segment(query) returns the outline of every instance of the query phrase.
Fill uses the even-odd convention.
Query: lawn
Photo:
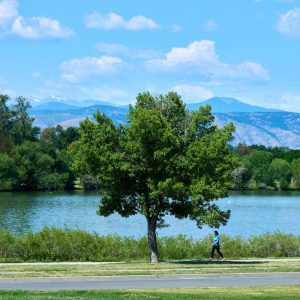
[[[242,261],[209,262],[207,261],[190,261],[168,262],[163,262],[158,264],[142,263],[98,263],[81,263],[83,264],[74,263],[62,264],[64,263],[44,264],[0,264],[0,278],[14,278],[37,277],[70,277],[105,276],[152,275],[156,276],[165,275],[190,274],[209,274],[232,273],[247,273],[270,272],[300,272],[300,261],[293,261],[285,260],[274,261],[258,260],[254,262]]]
[[[118,291],[73,291],[51,292],[30,292],[20,291],[16,292],[0,291],[0,299],[12,299],[16,300],[20,299],[24,300],[59,299],[75,300],[86,299],[92,300],[97,299],[117,300],[134,299],[181,300],[214,299],[214,300],[225,299],[271,299],[299,299],[300,291],[300,286],[288,286],[284,287],[260,287],[238,288],[212,288],[190,289],[175,289],[153,290]]]

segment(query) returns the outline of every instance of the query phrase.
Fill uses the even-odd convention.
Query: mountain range
[[[292,148],[300,148],[300,113],[294,113],[273,109],[250,105],[233,98],[215,97],[200,103],[191,103],[186,105],[189,110],[196,110],[202,105],[211,105],[216,124],[222,126],[231,121],[236,126],[234,145],[244,141],[247,145],[256,144],[262,144],[268,146],[282,146]],[[39,101],[31,100],[32,107],[29,112],[35,119],[35,124],[41,128],[52,127],[58,125],[65,127],[76,126],[86,117],[92,118],[94,113],[99,110],[107,115],[117,124],[126,122],[126,116],[128,112],[128,106],[118,106],[108,103],[94,100],[76,101],[53,96]]]

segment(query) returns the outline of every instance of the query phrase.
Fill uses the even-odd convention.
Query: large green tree
[[[13,144],[12,138],[10,133],[13,127],[13,119],[12,121],[13,116],[12,112],[9,107],[8,105],[8,101],[10,100],[9,96],[0,94],[0,153],[5,152],[11,148]]]
[[[282,159],[278,158],[275,158],[272,162],[269,167],[269,173],[273,181],[273,185],[280,188],[281,189],[287,189],[291,179],[292,175],[291,165],[286,161]]]
[[[272,179],[269,172],[268,171],[269,166],[271,163],[273,158],[272,153],[265,151],[257,151],[249,155],[244,161],[245,164],[252,174],[252,179],[253,179],[258,183],[262,183],[266,185],[270,184],[272,180]]]
[[[16,100],[16,104],[12,107],[13,121],[12,136],[16,145],[20,145],[25,141],[36,141],[40,132],[40,128],[33,126],[34,118],[29,116],[28,111],[31,107],[30,103],[23,97],[17,97]]]
[[[8,153],[12,149],[14,145],[18,145],[22,144],[25,140],[33,141],[37,140],[40,132],[40,128],[33,126],[34,119],[28,115],[28,109],[31,107],[29,102],[25,98],[21,97],[16,98],[14,105],[9,106],[8,103],[11,100],[9,96],[5,95],[0,95],[0,152]]]
[[[205,224],[215,227],[225,224],[230,216],[230,211],[223,211],[215,204],[215,200],[226,196],[231,183],[231,175],[236,165],[236,160],[230,153],[228,144],[233,138],[234,127],[231,123],[221,128],[214,125],[214,119],[209,106],[201,107],[198,111],[192,112],[187,111],[184,104],[176,93],[171,92],[166,95],[153,96],[149,93],[139,94],[135,105],[130,107],[127,124],[119,126],[114,125],[111,119],[100,113],[95,114],[95,121],[87,119],[80,124],[80,139],[72,145],[72,151],[74,158],[74,168],[82,174],[90,174],[97,179],[102,197],[98,213],[103,216],[108,216],[116,212],[125,217],[140,213],[146,217],[148,228],[148,238],[151,262],[158,262],[158,252],[156,238],[156,228],[163,224],[164,216],[170,214],[178,218],[189,218],[195,221],[200,229]]]
[[[298,158],[293,160],[291,165],[292,171],[293,180],[296,188],[300,188],[300,158]]]

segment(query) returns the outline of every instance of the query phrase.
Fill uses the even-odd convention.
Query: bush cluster
[[[263,145],[252,145],[248,146],[245,144],[240,144],[232,150],[237,157],[240,163],[240,165],[233,173],[232,189],[239,190],[295,190],[300,189],[300,149],[289,149],[285,147],[267,147]]]
[[[148,245],[146,237],[136,238],[113,236],[101,236],[94,233],[90,233],[80,230],[75,230],[51,228],[46,227],[42,231],[35,233],[31,233],[21,236],[17,236],[5,231],[0,231],[0,261],[5,262],[14,262],[37,261],[46,262],[69,261],[148,261]],[[292,257],[300,255],[300,237],[298,236],[277,232],[245,239],[237,237],[222,236],[222,250],[225,254],[227,258],[242,258],[255,257],[259,258],[270,257]],[[208,236],[198,240],[193,239],[183,235],[173,237],[161,237],[158,239],[159,251],[161,260],[201,259],[209,257],[212,243],[212,237]]]

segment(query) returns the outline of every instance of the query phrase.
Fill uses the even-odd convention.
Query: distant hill
[[[234,146],[240,142],[244,142],[248,144],[262,144],[268,146],[285,146],[291,148],[300,148],[300,114],[271,109],[249,105],[238,100],[229,98],[213,98],[200,103],[194,104],[188,104],[187,108],[191,110],[198,109],[199,106],[208,104],[212,106],[212,111],[215,116],[215,121],[220,127],[231,121],[236,127]],[[94,113],[98,110],[104,113],[112,119],[116,124],[125,123],[128,110],[128,106],[117,106],[100,103],[100,104],[83,107],[75,107],[75,101],[70,101],[71,105],[60,101],[41,103],[30,110],[30,114],[35,118],[35,124],[41,128],[57,126],[58,124],[64,127],[78,126],[80,121],[87,117],[92,118]]]
[[[30,98],[28,99],[33,109],[37,109],[42,110],[44,106],[50,103],[50,109],[53,110],[59,110],[59,107],[63,107],[61,106],[64,105],[75,107],[86,107],[96,105],[105,105],[112,106],[112,104],[108,102],[91,99],[86,99],[81,101],[73,99],[65,98],[57,96],[49,96],[51,97],[41,98],[43,99],[35,98]]]
[[[38,111],[65,111],[78,108],[76,107],[78,106],[74,106],[63,103],[57,102],[48,102],[40,104],[33,106],[30,110],[31,112]]]
[[[231,122],[236,126],[235,139],[232,144],[236,145],[241,142],[244,142],[249,145],[254,144],[260,144],[268,146],[279,146],[288,147],[294,149],[300,149],[300,113],[280,112],[252,112],[248,113],[242,112],[236,112],[232,113],[215,113],[215,121],[217,125],[222,126],[230,122]]]
[[[241,112],[278,112],[281,110],[272,109],[256,106],[250,105],[242,102],[236,99],[232,98],[218,97],[214,97],[200,103],[197,103],[187,104],[187,108],[191,110],[195,110],[199,108],[199,106],[206,105],[211,105],[212,107],[212,112],[215,113],[220,113]]]
[[[39,105],[29,111],[30,115],[35,118],[35,124],[41,128],[52,127],[58,125],[60,125],[64,127],[79,126],[80,121],[84,120],[86,117],[93,118],[93,115],[98,111],[104,113],[108,116],[117,124],[124,123],[128,112],[128,107],[118,107],[110,105],[94,105],[86,107],[77,107],[71,106],[67,109],[61,109],[65,104],[58,103],[57,106],[50,105],[51,109],[44,109],[47,105],[45,104]]]

